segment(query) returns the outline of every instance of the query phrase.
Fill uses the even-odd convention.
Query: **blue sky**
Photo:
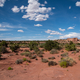
[[[52,39],[50,40],[59,39],[63,39],[76,37],[80,39],[80,0],[76,1],[78,0],[0,0],[0,40],[45,40]]]

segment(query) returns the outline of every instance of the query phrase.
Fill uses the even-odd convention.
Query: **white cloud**
[[[24,11],[27,12],[26,14],[21,17],[24,18],[28,18],[29,20],[40,21],[44,21],[48,19],[49,17],[48,13],[51,11],[51,7],[45,8],[47,7],[40,7],[41,5],[44,6],[44,4],[41,4],[37,1],[39,0],[28,0],[29,5],[28,5],[26,10]],[[25,7],[23,6],[19,8],[23,9]]]
[[[43,2],[46,4],[47,4],[47,1]]]
[[[0,29],[0,31],[8,31],[8,29]]]
[[[60,31],[65,31],[65,29],[63,29],[59,28]]]
[[[25,6],[25,8],[23,4],[20,8],[21,12],[25,11],[23,10],[28,8]]]
[[[17,13],[21,10],[16,6],[15,6],[11,9],[14,13]]]
[[[68,30],[70,29],[74,29],[75,26],[71,27],[69,27]]]
[[[37,24],[35,25],[34,23],[34,26],[38,26],[36,27],[43,26],[41,24]]]
[[[0,0],[0,7],[3,7],[6,0]]]
[[[76,4],[76,6],[80,6],[80,1],[77,1]]]
[[[2,26],[0,23],[0,28]]]
[[[55,9],[55,7],[52,8]]]
[[[22,30],[18,30],[18,32],[25,32]]]
[[[45,33],[47,33],[51,35],[63,35],[61,33],[57,31],[47,29],[49,30],[45,31]]]
[[[52,38],[54,36],[49,36],[46,38]]]
[[[46,6],[43,4],[41,4],[41,6]]]
[[[80,33],[72,32],[70,32],[70,33],[59,37],[62,39],[71,38],[76,38],[74,37],[80,38]]]
[[[69,9],[71,9],[71,6],[69,6]]]
[[[76,18],[75,16],[74,18]]]

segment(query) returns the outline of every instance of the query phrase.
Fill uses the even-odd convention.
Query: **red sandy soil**
[[[20,48],[24,51],[19,51],[18,53],[19,55],[15,55],[17,54],[12,52],[4,54],[3,53],[3,58],[5,58],[5,60],[0,60],[0,80],[80,80],[80,61],[78,59],[78,55],[79,57],[80,53],[72,54],[70,53],[72,52],[67,52],[69,53],[69,57],[73,58],[77,63],[77,64],[71,67],[65,68],[63,68],[58,65],[54,66],[50,66],[49,68],[48,63],[45,63],[41,62],[41,58],[37,57],[39,59],[37,60],[33,59],[30,61],[32,61],[31,63],[25,62],[24,62],[21,64],[15,64],[15,61],[18,59],[28,58],[24,56],[21,56],[20,53],[24,52],[25,49],[29,49],[27,48]],[[50,52],[48,51],[43,53],[46,53],[42,56],[44,56],[44,58],[49,59],[47,58],[53,56],[57,59],[53,60],[56,61],[58,64],[58,60],[59,61],[61,57],[60,55],[62,54],[60,50],[59,53],[59,54],[50,54]],[[8,67],[12,67],[14,69],[12,70],[8,70]],[[8,55],[12,54],[15,56],[10,56]],[[66,52],[68,51],[63,50]],[[27,63],[30,65],[25,64]],[[57,56],[59,55],[59,57]]]

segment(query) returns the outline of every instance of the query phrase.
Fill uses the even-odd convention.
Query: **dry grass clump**
[[[50,52],[50,54],[58,54],[58,51],[56,49],[52,49]]]

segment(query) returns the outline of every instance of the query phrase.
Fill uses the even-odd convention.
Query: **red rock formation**
[[[76,42],[78,41],[78,38],[68,38],[67,41],[71,41]]]

